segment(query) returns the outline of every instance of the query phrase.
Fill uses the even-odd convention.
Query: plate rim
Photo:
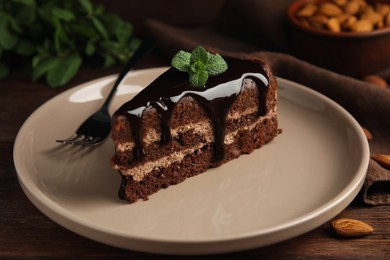
[[[282,224],[264,229],[243,232],[238,235],[225,236],[221,238],[202,239],[188,240],[182,241],[175,239],[167,239],[163,241],[138,235],[130,234],[123,232],[110,233],[110,229],[91,223],[62,207],[47,197],[40,197],[33,193],[26,185],[25,180],[20,172],[23,171],[18,163],[20,159],[18,153],[21,137],[30,121],[35,119],[41,110],[51,102],[54,102],[61,95],[67,95],[85,87],[95,84],[100,81],[110,78],[115,79],[117,74],[113,74],[92,80],[75,86],[49,99],[32,112],[22,125],[19,130],[15,139],[13,157],[17,177],[22,189],[32,203],[44,214],[52,220],[67,229],[89,239],[113,246],[133,250],[156,253],[171,254],[198,254],[221,253],[230,252],[268,245],[291,238],[309,231],[318,226],[308,227],[301,227],[301,232],[295,235],[287,236],[283,239],[275,239],[266,243],[258,240],[265,236],[271,236],[289,229],[302,225],[319,218],[328,219],[340,213],[357,195],[363,184],[368,166],[369,160],[369,146],[362,130],[358,131],[360,125],[352,115],[343,107],[331,99],[317,91],[298,83],[283,78],[277,77],[277,82],[295,88],[315,96],[320,99],[333,106],[353,125],[359,138],[362,152],[362,157],[367,159],[360,162],[358,169],[351,179],[343,189],[329,201],[314,210]],[[167,69],[167,67],[150,68],[131,71],[134,73],[156,73]],[[119,237],[132,242],[135,246],[120,245],[109,240],[112,236]],[[182,248],[179,250],[173,250],[165,246],[172,243],[179,244]],[[224,244],[229,242],[238,244],[229,248],[221,248]],[[69,227],[70,223],[78,227]],[[88,232],[89,229],[93,229],[93,232]],[[132,75],[128,74],[126,78]],[[214,245],[210,247],[205,245]]]

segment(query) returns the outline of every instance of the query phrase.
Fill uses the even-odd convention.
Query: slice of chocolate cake
[[[141,198],[145,200],[152,194],[170,185],[179,183],[190,177],[201,173],[212,167],[217,167],[242,154],[247,154],[269,142],[279,133],[277,117],[277,88],[276,81],[267,65],[260,60],[252,58],[243,59],[230,57],[224,57],[228,67],[227,71],[218,75],[208,77],[207,82],[201,88],[195,87],[189,82],[188,74],[171,67],[131,100],[120,107],[113,116],[112,131],[112,136],[115,146],[115,154],[112,159],[112,167],[120,172],[122,179],[119,195],[121,199],[126,199],[130,202],[134,202]]]

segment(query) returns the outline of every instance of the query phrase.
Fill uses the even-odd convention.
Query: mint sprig
[[[102,5],[95,4],[90,0],[67,1],[59,0],[0,0],[0,80],[8,75],[13,69],[24,70],[30,73],[33,81],[45,77],[49,86],[54,87],[63,86],[75,76],[82,65],[87,62],[91,64],[99,63],[101,67],[106,68],[119,64],[124,64],[134,53],[142,41],[133,35],[133,25],[116,14],[107,12]]]
[[[218,54],[213,54],[205,50],[202,46],[198,46],[191,53],[183,51],[179,51],[172,59],[171,66],[181,71],[189,74],[189,80],[190,84],[196,87],[204,87],[209,77],[210,76],[214,76],[222,73],[226,71],[228,67],[224,59]]]

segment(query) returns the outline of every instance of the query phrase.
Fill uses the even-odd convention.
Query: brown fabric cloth
[[[371,153],[379,153],[390,154],[390,89],[381,89],[359,80],[335,73],[313,65],[284,53],[263,50],[253,43],[231,35],[226,35],[223,31],[214,26],[197,28],[184,28],[173,26],[150,19],[146,24],[147,30],[159,39],[161,48],[171,56],[179,50],[191,50],[199,44],[216,50],[223,54],[250,53],[261,58],[269,63],[276,76],[300,83],[317,91],[329,97],[341,105],[354,116],[361,125],[370,130],[374,137],[370,144]],[[382,167],[371,159],[367,173],[367,177],[361,192],[364,202],[371,205],[390,205],[390,170]],[[268,37],[274,42],[278,42],[283,50],[284,38],[272,34]]]

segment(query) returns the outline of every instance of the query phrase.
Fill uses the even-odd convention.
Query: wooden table
[[[100,258],[104,257],[127,258],[173,258],[166,256],[156,255],[124,250],[101,244],[75,234],[60,226],[41,213],[29,200],[23,192],[18,182],[13,161],[13,149],[14,141],[20,127],[33,111],[45,102],[63,91],[83,82],[118,72],[119,68],[103,70],[86,66],[68,86],[56,89],[51,89],[42,82],[32,83],[29,77],[18,73],[12,75],[7,79],[0,81],[0,108],[0,149],[1,153],[0,166],[0,258],[17,257],[85,257]],[[381,206],[371,207],[363,205],[360,199],[356,198],[338,217],[344,217],[362,220],[373,226],[376,230],[371,235],[352,239],[344,239],[338,238],[330,231],[329,223],[325,223],[314,230],[298,237],[270,246],[231,254],[214,256],[215,258],[226,259],[249,257],[277,259],[283,258],[288,259],[304,258],[325,259],[390,259],[390,206]],[[168,61],[158,53],[154,53],[141,64],[139,68],[167,65]]]

